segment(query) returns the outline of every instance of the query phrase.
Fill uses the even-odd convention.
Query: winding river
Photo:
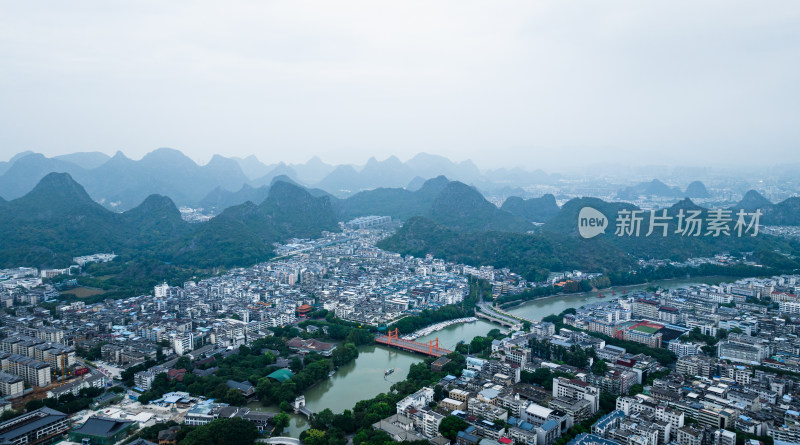
[[[332,377],[308,389],[305,393],[307,407],[313,412],[318,412],[326,408],[338,413],[351,408],[360,400],[371,398],[380,393],[389,391],[392,384],[406,378],[410,365],[422,360],[422,356],[381,346],[370,345],[359,347],[359,357],[353,362],[338,369]],[[614,291],[619,297],[623,290],[627,290],[628,294],[643,291],[649,286],[658,286],[671,288],[700,283],[710,284],[735,280],[731,277],[716,276],[696,278],[667,280],[638,285],[608,289],[601,291],[606,298],[600,299],[597,292],[553,296],[531,301],[509,309],[507,311],[536,321],[550,314],[557,314],[570,307],[579,307],[587,304],[611,299]],[[439,337],[440,346],[451,349],[460,341],[468,341],[479,335],[484,335],[492,329],[501,327],[482,320],[476,322],[449,326],[441,330],[420,338],[416,340],[423,343]],[[307,420],[302,416],[292,414],[290,425],[283,431],[285,436],[298,437],[301,432],[309,427]],[[251,409],[272,412],[278,412],[277,406],[262,407],[258,401],[248,405]],[[392,367],[395,371],[388,376],[384,376],[385,370]]]

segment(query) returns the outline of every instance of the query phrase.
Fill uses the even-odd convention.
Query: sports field
[[[645,333],[650,334],[654,334],[660,329],[649,326],[643,325],[635,328],[634,329],[634,330]]]

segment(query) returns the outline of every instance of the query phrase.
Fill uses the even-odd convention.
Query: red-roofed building
[[[296,312],[301,316],[305,316],[313,310],[311,306],[307,304],[304,304],[296,308]]]
[[[183,379],[188,370],[182,368],[180,369],[170,369],[167,374],[168,374],[168,378],[171,382],[173,380],[177,380],[181,383]]]

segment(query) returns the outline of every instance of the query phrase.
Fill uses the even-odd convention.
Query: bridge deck
[[[375,339],[376,342],[385,345],[395,347],[409,351],[438,357],[451,353],[452,351],[443,348],[431,347],[427,344],[421,343],[414,341],[395,338],[389,338],[389,336],[383,335],[378,335]]]

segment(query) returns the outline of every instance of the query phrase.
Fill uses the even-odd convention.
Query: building
[[[643,298],[639,298],[632,303],[632,316],[641,319],[658,319],[659,313],[659,301],[649,300]]]
[[[477,421],[472,424],[476,427],[476,431],[480,436],[495,440],[500,439],[505,433],[505,427],[484,419],[482,419]]]
[[[135,422],[126,420],[96,416],[88,418],[82,426],[74,430],[69,433],[69,439],[74,442],[84,443],[88,443],[92,445],[112,445],[124,439],[130,432]],[[88,442],[83,441],[88,439]]]
[[[550,416],[553,414],[553,410],[537,404],[535,403],[530,403],[525,409],[522,414],[523,420],[532,424],[535,426],[540,426],[549,420]]]
[[[17,375],[23,378],[24,382],[32,386],[45,387],[51,385],[51,368],[49,364],[33,358],[18,354],[10,354],[6,352],[0,354],[0,366],[4,372]]]
[[[302,354],[306,354],[311,352],[315,352],[327,357],[331,355],[336,346],[335,344],[320,341],[312,338],[312,339],[305,340],[299,337],[296,337],[289,340],[286,344],[289,348]]]
[[[471,394],[467,391],[466,391],[456,388],[450,390],[448,396],[452,399],[459,401],[465,402],[469,399],[470,395]]]
[[[736,445],[736,432],[720,429],[714,432],[713,445]]]
[[[676,339],[672,341],[668,342],[667,347],[671,352],[675,353],[677,357],[682,357],[690,355],[695,355],[699,354],[700,349],[700,345],[693,343],[682,343]]]
[[[710,408],[699,409],[697,415],[697,421],[702,425],[713,429],[722,428],[733,428],[736,417],[736,411],[727,408],[723,409],[708,407]]]
[[[66,433],[70,426],[67,414],[45,407],[36,410],[22,415],[2,423],[0,423],[0,444],[27,444],[31,445],[49,442]]]
[[[406,409],[410,407],[416,408],[418,409],[427,406],[432,400],[433,402],[434,393],[433,389],[428,387],[424,387],[401,400],[396,404],[397,414],[403,414]]]
[[[607,435],[610,430],[619,426],[621,419],[625,419],[626,415],[622,410],[617,409],[600,418],[592,427],[592,433],[596,435],[603,436]]]
[[[23,394],[24,389],[24,380],[19,376],[0,371],[0,396],[12,398]]]
[[[552,393],[554,398],[581,399],[589,401],[591,414],[595,413],[599,410],[600,392],[598,388],[578,379],[567,379],[563,377],[559,377],[553,380],[553,389]]]
[[[553,409],[566,414],[569,418],[572,425],[576,424],[588,419],[592,416],[592,404],[589,400],[578,398],[571,398],[560,397],[552,399],[549,403],[549,407]]]
[[[567,445],[619,445],[619,443],[613,440],[607,439],[594,434],[582,433],[574,437]]]
[[[185,334],[176,335],[173,340],[173,347],[177,355],[182,355],[186,354],[190,352],[194,349],[194,337],[192,333],[183,333]]]
[[[154,287],[154,295],[156,299],[162,299],[167,298],[169,289],[169,285],[165,282],[161,284]]]
[[[431,364],[431,370],[435,372],[442,372],[444,367],[445,366],[452,361],[450,359],[445,356],[441,356],[443,357],[440,357]]]
[[[587,374],[587,382],[599,388],[599,390],[615,394],[627,394],[632,386],[637,383],[638,378],[636,373],[632,371],[613,369],[609,369],[604,375],[600,376],[592,374]]]
[[[684,356],[679,358],[676,364],[676,371],[682,374],[690,376],[694,376],[709,377],[713,376],[716,372],[717,367],[716,360],[712,358],[698,355],[692,355],[690,356]]]
[[[735,343],[730,341],[728,342],[720,342],[718,345],[718,355],[720,359],[729,360],[735,362],[758,365],[765,358],[762,349],[755,346],[747,345],[740,343]]]
[[[349,221],[345,224],[348,228],[355,229],[363,229],[365,228],[382,226],[391,223],[391,217],[387,216],[380,216],[372,215],[368,216],[359,217]]]
[[[537,435],[537,445],[552,445],[561,435],[561,430],[559,427],[559,422],[555,420],[549,420],[537,428],[536,427]]]
[[[413,420],[405,416],[395,414],[385,419],[383,419],[373,424],[373,428],[383,431],[390,435],[392,439],[398,442],[424,440],[426,439],[413,429]]]
[[[47,392],[47,397],[56,399],[65,394],[71,394],[77,397],[80,393],[80,390],[86,388],[103,388],[112,382],[110,378],[99,372],[91,374],[87,374],[82,377],[73,380],[65,384],[51,387]]]
[[[421,421],[420,428],[424,436],[428,438],[432,438],[438,436],[438,429],[441,422],[445,416],[436,412],[432,410],[427,409],[421,411]]]
[[[676,440],[679,445],[703,445],[703,439],[704,435],[703,430],[689,425],[683,427],[678,429],[677,434],[677,438]]]
[[[463,401],[457,400],[447,397],[439,401],[439,406],[444,409],[448,411],[460,410],[463,411],[466,407],[466,403]]]
[[[134,374],[134,385],[138,388],[147,391],[149,391],[154,380],[156,375],[153,371],[141,371]]]

